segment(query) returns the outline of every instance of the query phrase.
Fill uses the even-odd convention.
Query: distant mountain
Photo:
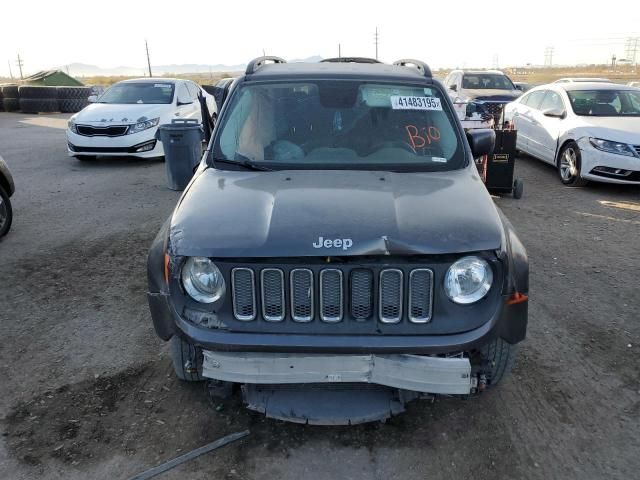
[[[106,76],[142,76],[146,74],[147,70],[145,66],[137,67],[121,66],[110,68],[105,68],[94,65],[79,63],[71,63],[71,64],[55,67],[61,70],[66,71],[72,76],[81,77]],[[229,65],[221,64],[172,64],[168,65],[151,65],[153,75],[156,75],[201,73],[218,72],[230,72],[241,71],[245,69],[246,64]],[[303,62],[314,63],[320,61],[323,57],[316,55],[301,59],[288,60],[291,62]]]

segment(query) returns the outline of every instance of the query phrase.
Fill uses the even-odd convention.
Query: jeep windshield
[[[233,94],[217,129],[212,151],[213,161],[226,166],[231,163],[275,169],[355,169],[429,171],[451,170],[462,167],[465,161],[464,149],[454,124],[455,118],[437,87],[374,83],[348,80],[316,80],[318,81],[251,83],[242,84]]]

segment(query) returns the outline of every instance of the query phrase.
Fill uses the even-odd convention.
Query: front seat
[[[596,96],[596,102],[591,108],[590,115],[600,115],[604,116],[611,115],[615,115],[618,113],[614,106],[610,104],[615,100],[616,94],[613,92],[599,92]]]

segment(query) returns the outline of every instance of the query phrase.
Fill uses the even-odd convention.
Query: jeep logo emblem
[[[348,238],[326,239],[324,237],[320,236],[317,241],[312,244],[314,248],[318,249],[323,248],[341,248],[345,251],[352,247],[353,243],[352,239]]]

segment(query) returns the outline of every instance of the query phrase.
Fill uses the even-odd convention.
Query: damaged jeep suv
[[[381,419],[401,411],[408,400],[436,394],[469,395],[498,384],[510,368],[517,343],[525,338],[528,300],[528,259],[509,221],[497,209],[480,179],[473,160],[492,151],[495,137],[493,130],[474,130],[465,135],[444,87],[432,77],[428,65],[416,60],[402,60],[394,64],[329,62],[289,64],[276,57],[262,57],[251,62],[226,101],[205,156],[174,211],[155,239],[148,258],[149,302],[156,333],[170,342],[177,377],[190,381],[208,379],[217,393],[239,383],[247,405],[272,417],[304,423],[326,424],[355,423]]]

